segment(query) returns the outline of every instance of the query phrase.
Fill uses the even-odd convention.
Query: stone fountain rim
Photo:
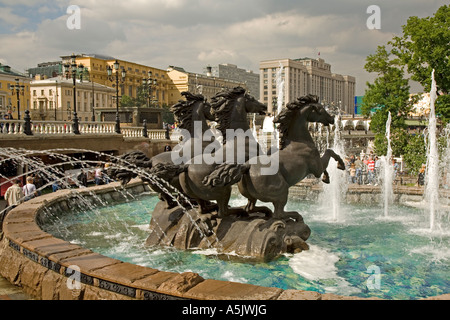
[[[381,300],[377,298],[366,298],[342,296],[329,293],[321,294],[317,292],[266,287],[221,280],[205,279],[196,273],[189,272],[181,273],[168,272],[133,264],[104,256],[93,251],[57,238],[41,229],[38,222],[44,207],[75,197],[75,193],[87,194],[93,192],[99,195],[116,191],[117,188],[122,188],[117,181],[106,185],[80,189],[61,190],[29,200],[10,211],[4,220],[3,229],[4,235],[0,249],[0,273],[11,282],[18,284],[28,291],[38,299],[43,299],[45,292],[41,289],[34,288],[35,283],[26,283],[25,279],[21,279],[19,284],[15,279],[20,273],[20,263],[14,276],[3,275],[4,271],[11,267],[10,260],[2,258],[6,251],[14,257],[13,259],[32,264],[33,268],[42,272],[53,271],[58,280],[52,287],[54,291],[59,290],[61,297],[63,290],[67,291],[64,285],[71,274],[69,266],[77,265],[80,269],[82,286],[103,294],[110,299],[182,299],[205,300],[359,300]],[[134,179],[127,185],[126,189],[142,187],[144,183],[139,179]],[[427,299],[450,299],[450,294],[440,296]],[[83,294],[78,299],[89,299],[89,295]]]

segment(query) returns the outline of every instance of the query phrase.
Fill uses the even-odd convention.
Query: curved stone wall
[[[0,274],[12,283],[21,287],[27,293],[38,299],[68,300],[125,299],[156,300],[194,299],[203,300],[252,300],[297,299],[302,300],[359,299],[363,298],[339,296],[332,294],[321,294],[314,292],[263,287],[249,284],[206,279],[195,273],[189,272],[179,274],[157,270],[124,262],[101,255],[90,250],[54,237],[40,228],[47,215],[56,212],[67,212],[77,199],[77,192],[88,198],[93,192],[107,202],[121,201],[121,193],[116,190],[121,187],[117,182],[109,185],[75,190],[62,190],[30,200],[10,211],[4,221],[0,245]],[[147,188],[137,179],[127,185],[128,192],[141,193]],[[74,283],[73,278],[80,281]]]

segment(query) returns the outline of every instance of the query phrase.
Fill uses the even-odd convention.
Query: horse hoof
[[[342,162],[343,163],[339,162],[338,163],[338,167],[337,165],[338,169],[343,170],[345,170],[345,164]]]
[[[326,183],[324,184],[329,184],[330,182],[330,181],[329,177],[325,176],[322,178],[322,182]]]

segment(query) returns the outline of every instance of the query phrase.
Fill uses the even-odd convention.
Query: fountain
[[[434,68],[431,75],[432,81],[430,96],[430,112],[428,128],[427,161],[425,179],[425,191],[424,198],[428,208],[427,209],[429,216],[430,225],[429,227],[430,231],[434,231],[436,227],[436,217],[439,204],[439,181],[440,177],[439,172],[439,156],[437,142],[437,129],[435,109],[436,93],[436,83],[434,77]]]
[[[387,154],[381,158],[381,164],[382,172],[383,180],[382,178],[383,199],[384,213],[384,217],[388,217],[389,210],[389,206],[392,202],[393,194],[393,190],[394,168],[392,162],[392,152],[390,132],[392,117],[391,119],[391,114],[389,111],[388,115],[388,119],[386,123],[386,128],[387,150]]]
[[[337,166],[331,165],[329,170],[330,180],[330,184],[323,185],[323,191],[321,197],[321,201],[327,212],[331,211],[331,221],[339,221],[341,217],[341,205],[343,202],[343,195],[347,192],[348,182],[346,171],[338,170]],[[338,154],[345,155],[344,144],[343,140],[341,137],[341,123],[340,116],[339,114],[335,116],[335,124],[333,138],[333,142],[331,148]],[[327,141],[329,136],[327,135]]]
[[[172,297],[195,299],[220,298],[281,299],[305,294],[304,290],[312,291],[308,297],[316,299],[333,299],[342,294],[365,298],[415,299],[448,293],[449,236],[442,235],[439,244],[430,243],[428,236],[415,234],[411,230],[427,222],[420,210],[391,205],[388,213],[397,219],[390,221],[379,220],[379,207],[375,205],[346,204],[344,221],[341,211],[333,212],[333,220],[324,220],[319,204],[303,201],[296,201],[284,194],[289,200],[281,210],[276,203],[268,203],[263,194],[254,194],[253,189],[266,190],[274,185],[275,177],[268,178],[269,183],[257,183],[265,177],[257,174],[258,162],[248,168],[245,163],[235,165],[247,181],[253,181],[255,188],[249,189],[250,183],[239,186],[244,195],[232,196],[227,202],[230,214],[218,215],[216,206],[206,204],[204,213],[199,205],[202,199],[193,196],[184,189],[178,191],[168,182],[171,172],[161,174],[159,165],[151,166],[145,157],[116,157],[96,152],[99,157],[106,157],[101,163],[112,162],[117,167],[107,174],[112,178],[119,173],[127,184],[116,183],[92,188],[81,188],[76,180],[73,185],[63,178],[62,164],[90,167],[95,161],[81,160],[62,154],[91,152],[87,150],[58,149],[39,151],[60,160],[59,164],[46,165],[33,156],[39,152],[30,150],[1,149],[1,161],[11,160],[26,163],[30,170],[44,174],[49,180],[42,189],[57,179],[66,189],[31,200],[12,211],[5,221],[5,234],[0,247],[0,272],[5,272],[8,279],[25,283],[26,279],[39,279],[48,298],[68,298],[63,288],[71,266],[80,264],[82,273],[82,294],[71,291],[75,297],[88,299],[108,297],[92,291],[104,289],[115,294],[114,298],[166,299]],[[300,101],[285,107],[291,111],[287,117],[284,110],[276,120],[286,123],[311,108],[304,97]],[[369,288],[367,272],[377,265],[382,273],[381,290]],[[282,151],[288,152],[296,137],[280,123]],[[337,179],[333,172],[335,161],[327,167],[330,186]],[[333,147],[340,148],[339,125],[336,125]],[[257,207],[250,201],[253,195],[268,207]],[[25,210],[42,210],[36,217],[28,217]],[[30,270],[41,272],[39,276],[19,276]],[[158,193],[165,193],[175,206],[169,209],[167,197],[158,198]],[[31,226],[36,220],[45,233]],[[280,164],[286,165],[284,156],[280,156]],[[288,153],[286,159],[294,158],[295,154]],[[148,186],[158,186],[153,193]],[[181,177],[186,171],[177,174]]]
[[[208,249],[212,247],[218,250],[220,254],[235,254],[256,260],[272,260],[287,252],[291,253],[307,249],[306,241],[310,233],[310,229],[297,212],[284,212],[287,199],[288,188],[311,173],[318,177],[325,173],[324,179],[329,179],[326,169],[330,157],[336,158],[341,170],[344,166],[342,160],[329,148],[321,159],[307,129],[308,121],[321,122],[327,125],[334,122],[334,118],[327,113],[314,96],[303,97],[290,104],[275,119],[280,125],[282,146],[289,148],[267,155],[251,151],[254,147],[259,150],[257,142],[252,146],[251,140],[253,136],[248,125],[245,112],[234,113],[234,109],[241,109],[247,112],[260,112],[262,104],[256,103],[254,99],[243,96],[245,91],[235,89],[229,93],[222,93],[213,99],[212,109],[217,116],[218,128],[227,135],[222,151],[217,149],[215,155],[219,154],[220,163],[211,163],[206,161],[202,154],[181,165],[164,165],[152,167],[150,159],[140,159],[135,163],[145,169],[151,167],[150,172],[164,180],[171,181],[175,176],[179,181],[182,193],[188,197],[190,206],[197,208],[202,215],[193,218],[181,208],[169,205],[163,201],[157,204],[153,212],[151,226],[153,231],[152,221],[157,221],[158,228],[162,228],[166,237],[162,237],[153,232],[147,240],[147,245],[158,246],[170,244],[185,250],[195,248]],[[248,200],[248,204],[243,208],[232,208],[228,206],[232,185],[241,181],[239,190]],[[230,129],[249,130],[248,140],[233,135]],[[256,199],[273,203],[274,210],[256,206]],[[218,204],[213,210],[207,208],[204,203],[212,200]],[[279,164],[288,171],[288,176],[280,175]],[[300,147],[307,148],[309,152],[299,152],[299,148],[293,146],[299,143]],[[131,157],[125,154],[124,159],[133,162],[134,152]],[[297,121],[298,124],[289,129],[289,121]],[[241,151],[233,152],[238,142],[244,145],[237,146]],[[239,155],[245,155],[244,161],[239,162]],[[234,124],[243,125],[244,127],[228,127]],[[126,173],[112,173],[112,175],[121,176]],[[258,184],[258,193],[252,185]],[[230,150],[235,158],[229,158]],[[296,161],[293,167],[289,161]]]

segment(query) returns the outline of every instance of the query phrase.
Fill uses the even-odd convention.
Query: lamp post
[[[142,81],[142,84],[146,93],[147,99],[147,107],[150,107],[151,103],[152,93],[152,89],[157,86],[157,79],[152,79],[152,72],[150,71],[148,71],[147,76],[148,74],[148,78],[144,78]]]
[[[95,122],[95,113],[94,108],[95,104],[94,91],[94,84],[93,80],[94,79],[90,79],[92,84],[92,116],[91,121],[94,122]],[[93,78],[93,76],[91,77]]]
[[[20,99],[19,95],[24,95],[24,87],[26,87],[22,84],[21,86],[19,83],[19,78],[16,78],[15,81],[16,81],[15,85],[12,85],[11,88],[12,94],[17,96],[17,102],[18,120],[22,119],[21,118],[20,107]]]
[[[72,53],[71,60],[71,64],[65,64],[65,70],[67,78],[69,74],[69,69],[71,70],[73,82],[73,115],[72,132],[75,134],[80,134],[79,127],[79,120],[77,116],[76,94],[76,85],[77,71],[81,74],[84,70],[84,66],[81,64],[77,66],[76,61],[76,55]]]
[[[121,133],[120,126],[119,107],[119,79],[121,84],[125,81],[126,73],[125,69],[121,71],[121,75],[120,80],[119,77],[119,62],[116,60],[113,65],[113,68],[110,66],[107,67],[107,71],[108,77],[110,81],[114,81],[115,79],[116,87],[116,117],[115,132],[119,134]],[[115,70],[114,74],[116,75],[114,77],[113,75],[113,69]]]

